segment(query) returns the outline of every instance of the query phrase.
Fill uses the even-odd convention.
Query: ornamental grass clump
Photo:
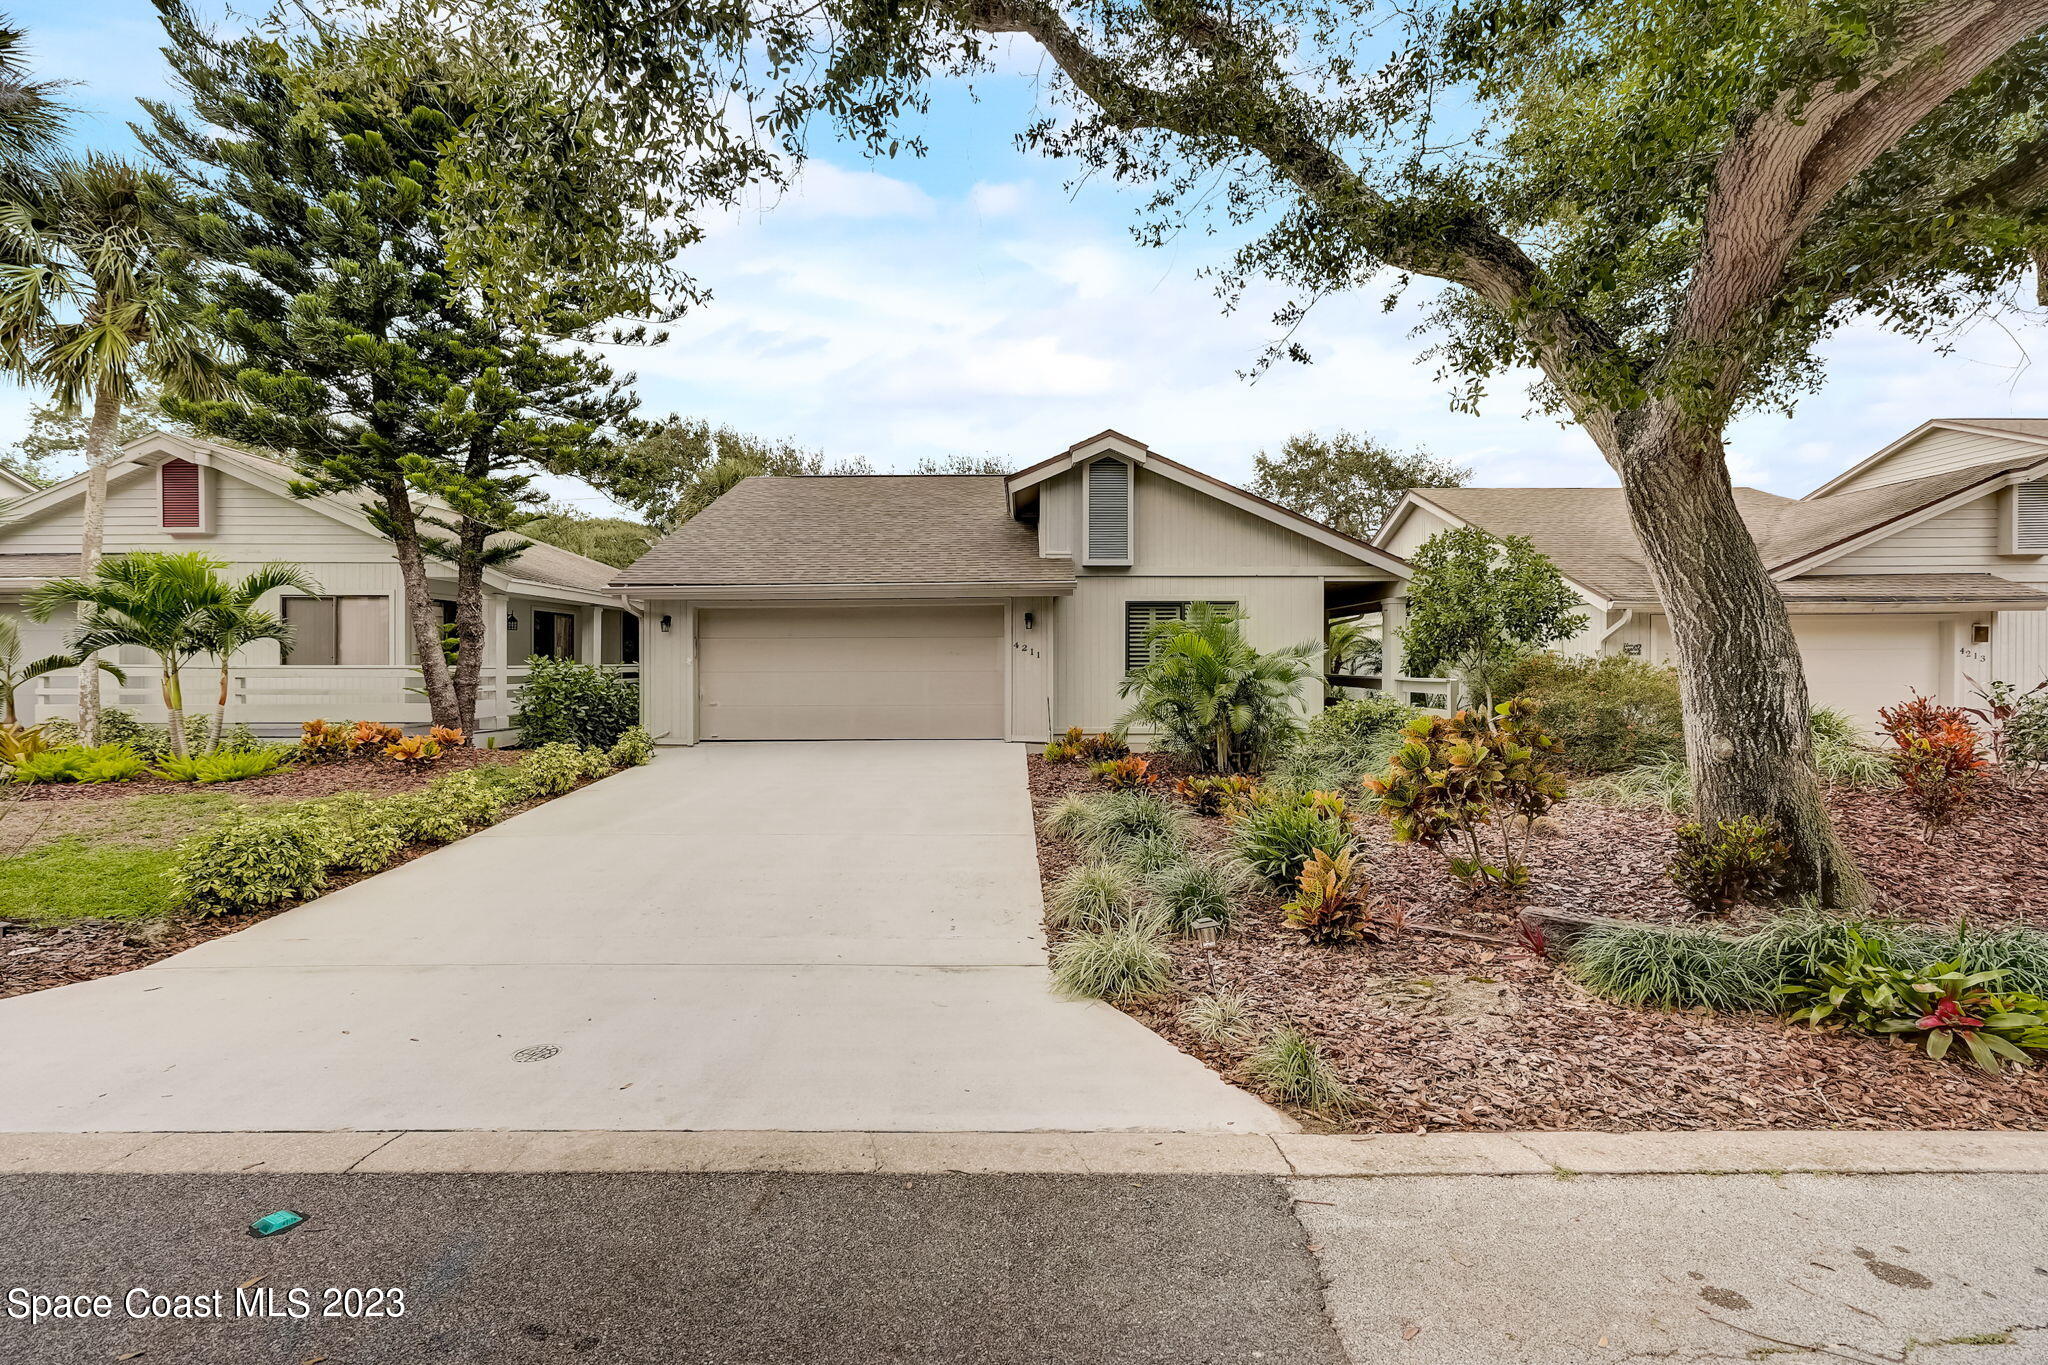
[[[1248,996],[1227,990],[1193,997],[1179,1013],[1180,1022],[1199,1038],[1210,1043],[1240,1043],[1250,1036],[1253,1026],[1252,1008]]]
[[[1163,869],[1185,862],[1190,857],[1190,850],[1185,840],[1174,834],[1156,833],[1125,841],[1116,859],[1141,877],[1149,876]]]
[[[1346,821],[1308,797],[1296,797],[1248,810],[1236,822],[1234,853],[1246,869],[1276,891],[1285,891],[1295,886],[1303,868],[1319,852],[1333,856],[1349,850],[1354,842]]]
[[[1237,898],[1244,890],[1244,880],[1233,867],[1209,858],[1194,857],[1157,869],[1145,882],[1154,909],[1171,933],[1190,935],[1198,921],[1211,920],[1220,928],[1228,928],[1235,920]]]
[[[1060,877],[1051,887],[1047,899],[1049,918],[1057,927],[1096,930],[1126,923],[1136,915],[1143,903],[1143,889],[1136,873],[1120,863],[1095,863],[1078,864]]]
[[[1185,813],[1149,791],[1122,791],[1069,796],[1058,801],[1049,810],[1045,821],[1049,832],[1104,859],[1119,859],[1130,845],[1150,840],[1166,839],[1185,845],[1189,825]]]
[[[1323,1053],[1319,1044],[1302,1029],[1290,1025],[1275,1029],[1247,1058],[1244,1071],[1267,1099],[1333,1118],[1353,1113],[1365,1107],[1362,1097],[1344,1080]]]
[[[1628,1005],[1664,1008],[1702,1008],[1723,1011],[1777,1008],[1780,979],[1773,963],[1753,938],[1736,938],[1698,927],[1615,923],[1591,929],[1573,942],[1565,958],[1571,974],[1593,992]]]
[[[1053,985],[1063,995],[1076,999],[1131,1000],[1164,994],[1173,987],[1172,961],[1158,923],[1142,916],[1124,924],[1076,934],[1057,945],[1052,952]]]

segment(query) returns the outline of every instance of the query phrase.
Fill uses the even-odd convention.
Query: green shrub
[[[1387,819],[1393,841],[1445,850],[1452,876],[1473,890],[1492,883],[1516,891],[1528,885],[1527,843],[1534,820],[1564,797],[1566,788],[1555,764],[1561,744],[1533,719],[1532,703],[1521,698],[1497,704],[1491,717],[1465,709],[1448,718],[1426,715],[1411,721],[1402,731],[1403,742],[1383,774],[1364,783]]]
[[[1247,1059],[1245,1066],[1246,1073],[1268,1099],[1329,1116],[1340,1116],[1363,1108],[1362,1098],[1341,1077],[1324,1055],[1318,1043],[1298,1027],[1288,1026],[1275,1029]]]
[[[12,769],[13,780],[24,783],[65,783],[98,784],[129,781],[147,772],[148,763],[135,749],[124,743],[107,743],[92,749],[75,745],[24,756]]]
[[[1682,815],[1692,809],[1689,773],[1681,750],[1666,756],[1573,784],[1571,794],[1600,804],[1628,808],[1655,808]],[[1813,716],[1815,769],[1824,780],[1850,785],[1893,785],[1893,764],[1886,754],[1863,743],[1861,729],[1846,714],[1834,708],[1817,708]]]
[[[550,743],[530,751],[507,773],[504,780],[514,794],[514,804],[565,793],[590,776],[590,763],[585,751],[572,743]]]
[[[416,793],[391,799],[401,805],[408,842],[449,843],[461,838],[473,830],[494,823],[502,810],[505,800],[499,788],[473,771],[442,776]]]
[[[1678,850],[1667,874],[1693,909],[1706,913],[1723,913],[1745,904],[1773,904],[1786,898],[1794,887],[1789,846],[1778,837],[1774,825],[1751,816],[1718,823],[1711,833],[1695,821],[1681,826],[1676,833]]]
[[[1170,932],[1190,934],[1196,921],[1210,918],[1226,929],[1236,918],[1236,899],[1244,890],[1242,879],[1232,867],[1208,858],[1191,858],[1156,869],[1145,881],[1154,909]]]
[[[169,781],[208,784],[244,780],[273,774],[288,767],[287,759],[295,751],[295,747],[269,747],[244,751],[223,751],[180,758],[171,754],[157,761],[154,772]]]
[[[1302,868],[1319,850],[1333,857],[1350,849],[1354,843],[1346,821],[1317,808],[1306,798],[1293,798],[1248,811],[1237,824],[1234,847],[1238,859],[1250,872],[1275,890],[1287,891],[1296,885]]]
[[[1275,784],[1294,790],[1326,789],[1347,790],[1356,786],[1365,775],[1383,768],[1392,752],[1401,744],[1401,729],[1419,713],[1417,709],[1383,693],[1344,699],[1321,710],[1305,727],[1300,738],[1274,773]]]
[[[409,813],[404,803],[408,798],[377,798],[358,793],[344,793],[299,805],[296,809],[310,822],[327,868],[354,871],[375,871],[389,864],[409,842]]]
[[[529,675],[520,688],[512,724],[519,730],[521,747],[533,748],[562,742],[606,750],[639,724],[639,691],[637,682],[623,676],[613,667],[537,657],[528,659]]]
[[[326,885],[327,845],[318,820],[307,817],[299,807],[259,811],[236,810],[209,830],[181,844],[171,876],[181,902],[200,913],[220,915],[313,896]]]
[[[611,767],[618,770],[649,764],[654,754],[654,742],[649,732],[643,726],[635,725],[626,730],[610,748],[607,756]]]
[[[1140,879],[1128,868],[1118,863],[1088,863],[1077,865],[1052,884],[1047,899],[1050,920],[1057,926],[1099,930],[1126,922],[1135,915],[1143,901]]]
[[[116,708],[104,708],[101,714],[99,736],[101,744],[122,743],[133,749],[145,759],[153,763],[172,755],[168,725],[140,723],[130,712]],[[262,749],[267,745],[245,724],[238,723],[225,727],[218,752],[244,752]],[[211,715],[196,714],[186,717],[185,728],[188,752],[195,754],[210,751]],[[70,720],[59,718],[42,723],[40,727],[52,747],[77,744],[79,736],[78,727]]]
[[[1059,944],[1052,952],[1053,986],[1070,998],[1096,998],[1114,1001],[1157,995],[1172,989],[1172,961],[1157,923],[1141,918],[1097,931],[1078,933]]]
[[[1523,697],[1532,703],[1534,720],[1561,742],[1565,759],[1576,771],[1593,774],[1614,772],[1683,754],[1682,712],[1676,671],[1622,655],[1566,656],[1542,650],[1493,669],[1488,678],[1494,697]]]
[[[1180,1012],[1180,1021],[1200,1038],[1213,1043],[1233,1043],[1242,1041],[1252,1030],[1252,1010],[1248,998],[1239,992],[1219,991],[1193,998]]]
[[[1625,1004],[1669,1008],[1706,1008],[1718,1010],[1776,1009],[1780,978],[1755,936],[1736,938],[1697,927],[1630,924],[1597,927],[1574,940],[1565,960],[1571,973],[1592,991]]]

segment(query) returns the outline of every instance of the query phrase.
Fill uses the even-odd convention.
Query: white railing
[[[370,720],[423,729],[432,719],[416,668],[394,665],[256,665],[231,668],[228,683],[228,721],[262,727],[297,726],[312,718]],[[126,685],[101,674],[102,705],[131,711],[144,721],[159,723],[165,718],[161,697],[161,670],[153,665],[124,666]],[[524,665],[484,668],[479,681],[478,728],[487,731],[509,727],[518,691],[530,670]],[[76,715],[78,675],[68,672],[48,675],[35,683],[34,716],[38,719]],[[218,696],[220,672],[201,663],[182,670],[181,677],[188,713],[211,712]],[[625,676],[638,679],[638,665],[611,665]]]
[[[1461,686],[1456,679],[1399,676],[1393,679],[1391,687],[1383,674],[1347,675],[1337,683],[1340,693],[1355,695],[1386,693],[1404,701],[1413,701],[1418,694],[1426,698],[1441,699],[1441,705],[1425,705],[1423,709],[1450,712],[1461,704]]]

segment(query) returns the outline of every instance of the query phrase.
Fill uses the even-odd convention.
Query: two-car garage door
[[[924,739],[1003,738],[1004,732],[1005,617],[1001,606],[891,606],[703,609],[698,613],[697,644],[701,736],[713,740]]]

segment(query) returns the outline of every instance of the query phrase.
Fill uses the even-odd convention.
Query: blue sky
[[[1010,135],[1038,105],[1028,51],[1014,73],[986,83],[979,103],[947,90],[922,128],[933,154],[870,164],[846,146],[822,145],[795,192],[719,219],[685,264],[713,293],[712,302],[677,325],[667,345],[619,357],[639,374],[644,411],[678,411],[892,468],[951,452],[1004,455],[1022,466],[1108,426],[1225,479],[1246,478],[1253,454],[1298,431],[1349,427],[1472,463],[1482,484],[1613,484],[1612,475],[1582,435],[1527,412],[1518,384],[1502,385],[1478,417],[1453,412],[1412,335],[1413,311],[1382,312],[1373,294],[1320,303],[1301,333],[1317,363],[1276,367],[1253,384],[1240,378],[1268,339],[1274,295],[1255,296],[1227,315],[1198,271],[1222,257],[1215,240],[1193,236],[1165,249],[1140,248],[1128,235],[1138,193],[1102,183],[1068,191],[1066,167],[1016,150]],[[1796,496],[1930,416],[2048,416],[2043,376],[2025,363],[2039,336],[1985,323],[1958,338],[1950,355],[1873,331],[1850,332],[1829,347],[1829,386],[1791,415],[1746,418],[1730,436],[1737,481]],[[123,149],[136,97],[168,93],[153,10],[139,0],[38,0],[9,9],[29,30],[39,74],[75,82],[80,142]],[[0,442],[19,437],[31,395],[0,390]],[[565,484],[559,493],[596,511],[603,500]]]

